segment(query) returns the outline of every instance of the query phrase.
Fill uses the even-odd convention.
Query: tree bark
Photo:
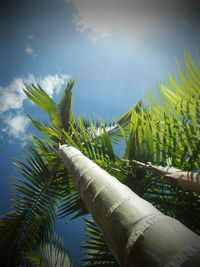
[[[138,196],[126,186],[121,183],[114,177],[110,175],[93,162],[86,157],[78,150],[70,146],[64,145],[59,147],[58,154],[63,161],[67,169],[69,174],[72,178],[80,195],[88,210],[92,215],[103,234],[106,242],[121,267],[130,267],[184,267],[200,267],[200,237],[187,228],[178,221],[170,217],[164,215],[148,202]]]
[[[200,192],[200,173],[188,171],[183,171],[179,169],[172,167],[164,167],[156,165],[154,165],[150,163],[145,163],[134,160],[130,161],[135,165],[139,167],[141,167],[147,170],[151,171],[156,174],[157,174],[163,178],[168,180],[172,183],[174,183],[177,185],[179,185],[185,188],[196,192]]]

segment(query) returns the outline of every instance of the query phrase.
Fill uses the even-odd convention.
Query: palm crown
[[[55,103],[39,85],[25,85],[25,93],[32,101],[49,114],[50,123],[42,123],[29,116],[32,123],[46,138],[32,137],[32,146],[28,148],[24,155],[25,161],[14,161],[23,178],[15,178],[15,194],[12,211],[0,218],[0,244],[2,261],[9,266],[18,266],[22,264],[37,266],[71,266],[61,241],[53,242],[52,233],[56,220],[71,215],[72,219],[88,213],[86,208],[77,191],[70,174],[57,154],[59,144],[65,144],[77,148],[86,156],[130,188],[141,197],[147,200],[164,213],[179,220],[199,235],[200,215],[200,179],[198,174],[200,167],[200,126],[200,97],[199,93],[200,81],[200,69],[196,66],[189,53],[185,53],[185,69],[183,73],[178,66],[179,76],[179,83],[173,76],[169,76],[167,83],[160,85],[158,89],[159,97],[155,97],[151,91],[136,105],[127,112],[116,122],[111,125],[80,116],[76,119],[72,111],[72,89],[75,81],[70,80],[59,104]],[[86,221],[86,239],[82,245],[84,250],[83,261],[86,266],[117,266],[117,262],[105,243],[102,235],[92,219]],[[125,142],[125,148],[123,157],[119,157],[115,152],[113,144],[119,145]],[[52,263],[55,259],[54,253],[59,259],[56,264]]]

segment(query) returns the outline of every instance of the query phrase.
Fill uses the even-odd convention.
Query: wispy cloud
[[[39,79],[38,78],[38,82],[45,91],[52,97],[54,93],[59,93],[62,87],[67,84],[68,80],[69,80],[70,76],[66,74],[55,74],[53,75],[48,75]]]
[[[22,108],[25,100],[27,98],[23,91],[24,85],[24,83],[30,84],[31,83],[39,83],[44,90],[52,97],[54,93],[59,93],[62,87],[62,86],[66,85],[70,77],[69,75],[65,74],[55,74],[44,76],[37,78],[32,74],[29,74],[28,78],[23,79],[19,77],[16,77],[9,85],[4,87],[0,86],[0,114],[12,110],[18,110]]]
[[[32,57],[33,60],[35,60],[37,56],[35,50],[33,49],[32,42],[35,38],[35,36],[31,34],[30,33],[27,37],[27,43],[25,48],[25,52],[28,56]]]
[[[78,31],[82,33],[86,33],[91,41],[95,42],[97,39],[104,38],[108,38],[112,36],[116,36],[124,38],[130,38],[136,42],[143,40],[145,38],[149,39],[154,34],[157,29],[162,28],[164,24],[169,23],[174,16],[176,21],[180,23],[183,19],[183,14],[191,8],[197,6],[198,4],[194,4],[195,1],[182,1],[181,7],[179,0],[168,1],[160,0],[108,0],[94,1],[96,0],[72,0],[72,1],[76,8],[78,15],[75,17],[74,22]]]
[[[34,40],[35,38],[35,36],[31,34],[30,35],[29,34],[27,38],[29,39],[27,40]]]
[[[12,142],[14,137],[14,139],[17,139],[22,141],[26,140],[27,136],[27,130],[30,123],[29,119],[25,116],[23,114],[19,114],[9,114],[4,117],[4,122],[5,126],[2,131],[6,133],[8,137],[12,138],[10,139],[8,139]]]
[[[115,1],[109,0],[96,1],[86,0],[73,0],[73,4],[74,3],[78,12],[78,16],[74,20],[77,30],[81,32],[86,32],[90,40],[94,42],[98,39],[108,38],[116,34],[121,35],[139,34],[141,32],[142,28],[149,27],[149,21],[150,14],[145,11],[145,7],[143,7],[143,10],[135,10],[138,9],[136,1],[124,0],[119,0]]]
[[[12,139],[25,140],[29,123],[29,121],[25,115],[23,114],[24,110],[24,103],[27,98],[23,91],[24,83],[30,84],[38,82],[44,90],[52,97],[55,94],[59,93],[62,87],[66,85],[70,77],[69,75],[65,74],[51,74],[37,78],[33,74],[29,74],[29,76],[24,79],[17,77],[7,86],[0,86],[0,117],[2,120],[2,133],[5,138],[6,134],[10,141]]]
[[[26,96],[23,91],[24,83],[25,82],[29,83],[34,81],[34,76],[30,74],[26,79],[24,79],[17,77],[7,86],[3,87],[0,86],[0,96],[1,94],[0,103],[0,114],[7,111],[12,110],[21,109],[26,98]]]
[[[27,44],[25,49],[25,53],[30,56],[31,56],[34,61],[36,58],[36,54],[34,50],[31,46],[30,44]]]
[[[85,14],[82,14],[82,11],[81,6],[78,10],[79,12],[79,16],[75,16],[73,19],[73,23],[74,22],[76,26],[76,30],[82,33],[87,32],[88,37],[92,42],[96,42],[98,39],[107,38],[111,36],[112,36],[112,34],[108,27],[98,22],[98,20],[89,13],[88,16],[86,12],[83,12]]]

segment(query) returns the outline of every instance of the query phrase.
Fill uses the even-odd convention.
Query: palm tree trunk
[[[69,173],[73,180],[80,195],[88,210],[92,215],[103,234],[106,242],[119,264],[124,267],[130,266],[139,267],[177,267],[179,266],[190,267],[200,266],[200,237],[187,228],[178,221],[170,217],[164,215],[148,202],[138,196],[126,186],[121,183],[114,177],[110,175],[86,157],[78,150],[70,146],[64,145],[59,147],[58,152],[59,156],[63,161]]]
[[[157,174],[163,178],[168,180],[172,183],[183,186],[186,189],[192,190],[193,191],[200,192],[200,173],[187,171],[183,171],[179,169],[172,167],[164,167],[156,165],[154,165],[150,163],[144,163],[139,161],[133,160],[131,160],[132,163],[137,166],[147,170],[151,171],[156,174]]]

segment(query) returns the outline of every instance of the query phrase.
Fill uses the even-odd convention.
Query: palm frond
[[[30,251],[26,257],[28,261],[36,267],[72,267],[72,266],[68,253],[64,247],[64,242],[62,238],[60,238],[56,233],[53,238],[50,242],[44,243],[41,244],[34,249]]]
[[[39,241],[48,239],[50,235],[57,217],[57,208],[60,196],[60,189],[56,181],[59,177],[59,173],[57,171],[57,166],[52,167],[48,165],[47,161],[41,156],[35,148],[30,147],[25,157],[27,162],[25,163],[16,159],[15,164],[19,170],[19,172],[23,177],[23,179],[19,178],[15,178],[15,185],[14,183],[15,194],[12,200],[12,205],[14,211],[1,217],[0,226],[0,243],[1,249],[6,254],[10,252],[12,256],[18,252],[16,263],[20,257],[20,254],[31,247],[35,243],[39,242]]]
[[[60,128],[57,128],[56,126],[48,124],[47,122],[42,123],[33,119],[31,116],[28,116],[31,121],[32,125],[39,131],[43,134],[48,137],[52,140],[57,143],[61,140],[62,140],[62,136],[61,133]]]
[[[62,124],[63,128],[67,131],[69,127],[69,121],[72,125],[75,121],[75,118],[73,117],[72,110],[72,89],[75,81],[73,80],[69,80],[69,81],[62,97],[58,106],[59,107]]]
[[[80,245],[83,249],[83,261],[84,265],[82,266],[103,266],[118,266],[118,265],[114,257],[110,251],[103,238],[103,236],[99,229],[96,225],[92,218],[88,219],[85,219],[86,228],[85,229],[85,241]]]
[[[13,247],[13,242],[16,242],[16,238],[18,230],[25,219],[26,214],[24,213],[20,213],[16,211],[12,211],[0,217],[0,260],[2,265],[3,263],[3,266],[18,266],[19,263],[21,259],[21,251],[16,247],[18,246]]]
[[[184,74],[178,66],[180,76],[178,84],[174,77],[170,76],[168,83],[159,85],[159,99],[151,91],[139,112],[132,109],[132,116],[129,115],[129,132],[128,139],[124,132],[123,134],[126,141],[125,159],[146,162],[150,162],[155,165],[166,166],[169,159],[172,167],[187,171],[199,172],[200,168],[199,137],[200,139],[199,114],[200,99],[199,88],[200,79],[199,72],[199,68],[195,65],[190,56],[186,52],[186,69]],[[175,186],[171,186],[167,181],[161,181],[156,175],[149,172],[144,168],[130,167],[128,163],[127,168],[129,175],[129,185],[137,192],[164,212],[176,217],[192,229],[198,232],[198,223],[200,222],[199,209],[199,194],[187,191],[182,188]],[[190,220],[189,216],[193,216],[193,220]],[[193,205],[187,205],[193,201]]]
[[[70,220],[76,219],[77,217],[82,216],[88,214],[88,212],[77,191],[75,191],[67,195],[63,196],[63,198],[59,208],[59,218],[64,218],[70,215]]]
[[[41,88],[39,84],[38,83],[36,87],[33,83],[31,86],[25,84],[25,87],[24,92],[27,96],[30,99],[37,105],[49,114],[52,124],[56,126],[57,127],[61,127],[60,117],[59,110],[56,104],[52,98]]]
[[[129,110],[122,115],[119,119],[117,123],[122,126],[124,127],[125,125],[129,124],[131,119],[132,115],[133,112],[140,113],[141,108],[143,107],[142,100],[141,100]]]

